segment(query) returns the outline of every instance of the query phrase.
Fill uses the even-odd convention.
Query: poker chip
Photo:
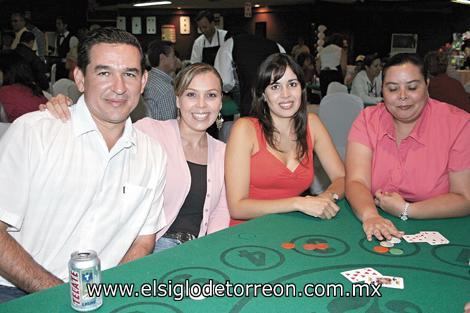
[[[394,237],[393,236],[391,240],[388,241],[394,244],[398,244],[402,242],[401,241],[399,238]]]
[[[282,243],[281,246],[282,248],[290,250],[290,249],[294,249],[295,248],[295,244],[290,242],[285,242],[287,243]]]
[[[380,246],[374,246],[373,251],[374,251],[378,253],[387,253],[390,249],[388,247]]]
[[[390,254],[397,255],[401,255],[405,252],[401,249],[395,248],[391,248],[389,251]]]
[[[393,243],[389,241],[382,241],[381,240],[380,245],[384,247],[390,248],[394,246],[394,243]]]
[[[320,243],[316,245],[317,247],[317,249],[321,250],[325,250],[329,248],[329,247],[328,243]]]
[[[307,250],[308,251],[317,249],[317,244],[307,243],[303,245],[304,250]]]

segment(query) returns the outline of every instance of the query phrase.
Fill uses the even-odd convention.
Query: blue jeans
[[[0,285],[0,303],[6,302],[10,300],[11,300],[27,295],[27,293],[15,287]]]
[[[160,237],[156,242],[153,253],[155,253],[174,247],[181,244],[181,241],[172,238]]]

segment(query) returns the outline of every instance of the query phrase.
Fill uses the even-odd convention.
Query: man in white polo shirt
[[[68,279],[67,263],[71,253],[77,250],[90,249],[97,251],[104,269],[147,255],[153,251],[155,233],[166,224],[162,209],[166,161],[166,157],[161,147],[144,134],[133,128],[129,115],[136,106],[147,79],[142,50],[136,38],[127,32],[113,28],[101,28],[86,37],[80,47],[77,68],[74,73],[77,86],[84,94],[71,110],[71,120],[62,123],[47,112],[34,112],[17,119],[11,126],[0,142],[0,302],[29,293],[61,284]]]

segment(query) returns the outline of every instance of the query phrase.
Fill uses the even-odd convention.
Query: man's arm
[[[12,283],[17,287],[30,293],[55,286],[63,283],[64,282],[49,272],[37,263],[34,260],[7,232],[7,224],[0,221],[0,275],[2,276]]]
[[[133,243],[122,259],[119,264],[123,264],[137,259],[143,257],[152,253],[154,248],[155,242],[155,233],[150,235],[143,235],[139,236],[135,239]]]

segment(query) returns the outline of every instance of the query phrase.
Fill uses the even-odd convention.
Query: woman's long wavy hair
[[[274,134],[279,132],[274,125],[269,107],[264,95],[265,90],[268,86],[281,79],[288,67],[293,71],[301,85],[302,92],[301,103],[298,111],[293,116],[294,128],[296,136],[297,146],[297,151],[296,156],[299,161],[306,155],[308,156],[307,133],[307,103],[305,91],[305,82],[302,69],[289,55],[282,53],[271,54],[260,66],[257,75],[255,86],[252,91],[253,96],[252,111],[252,115],[257,118],[262,126],[265,138],[270,146],[275,149],[282,152],[277,146],[274,139]]]

